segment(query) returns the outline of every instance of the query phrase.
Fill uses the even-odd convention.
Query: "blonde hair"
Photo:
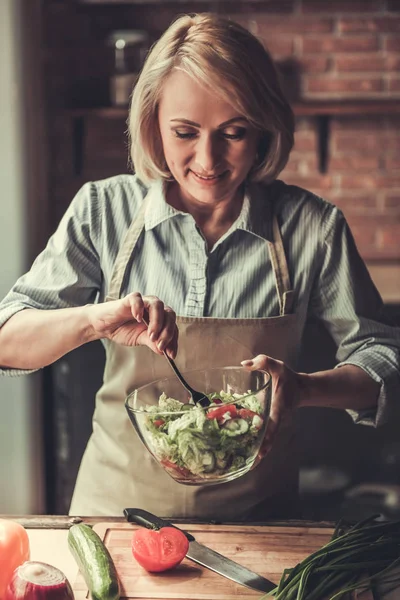
[[[128,123],[130,143],[130,156],[134,169],[141,180],[147,182],[160,178],[170,179],[171,175],[166,165],[158,123],[158,107],[164,83],[174,68],[179,68],[227,101],[254,126],[262,133],[257,155],[257,162],[248,174],[250,180],[269,182],[275,180],[286,164],[294,141],[294,115],[282,92],[276,70],[269,54],[258,39],[238,24],[213,14],[182,15],[174,22],[154,45],[148,55],[133,92]]]

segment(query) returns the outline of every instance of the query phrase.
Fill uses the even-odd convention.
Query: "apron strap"
[[[282,238],[277,218],[274,213],[272,222],[273,234],[273,242],[268,242],[269,251],[275,279],[280,308],[280,315],[283,316],[291,312],[293,303],[293,291],[291,288],[288,266],[284,250]]]
[[[119,299],[121,295],[122,287],[126,272],[128,266],[135,246],[142,231],[144,226],[144,218],[146,206],[146,198],[143,202],[135,219],[129,227],[119,251],[116,259],[114,269],[110,283],[109,292],[106,297],[106,301]]]

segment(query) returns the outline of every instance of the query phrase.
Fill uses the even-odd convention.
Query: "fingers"
[[[160,354],[164,351],[172,358],[176,357],[178,342],[178,330],[176,324],[176,316],[171,307],[165,305],[160,299],[155,296],[143,296],[138,293],[133,293],[128,295],[132,315],[140,324],[144,318],[147,322],[147,335],[151,349]]]
[[[288,375],[291,372],[282,361],[274,359],[265,355],[258,355],[252,359],[241,362],[242,366],[248,370],[261,370],[266,371],[271,374],[272,395],[270,411],[266,429],[264,439],[255,463],[255,466],[268,454],[271,449],[280,427],[287,411],[289,402],[286,397],[287,391],[287,387],[285,383]]]
[[[141,294],[137,292],[129,294],[125,299],[128,300],[133,318],[140,323],[143,321],[144,312],[145,310],[145,306]]]
[[[272,376],[272,373],[280,371],[285,364],[281,361],[277,360],[263,354],[261,354],[251,359],[242,361],[241,364],[243,367],[249,370],[264,370],[270,372]]]
[[[176,317],[175,313],[169,306],[165,306],[161,300],[152,296],[145,296],[143,300],[149,316],[148,323],[148,333],[150,341],[156,344],[158,351],[161,352],[168,349],[169,355],[176,350],[177,338]]]

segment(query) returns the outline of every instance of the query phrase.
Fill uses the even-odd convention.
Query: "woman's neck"
[[[199,202],[195,198],[189,199],[181,194],[177,185],[173,183],[167,191],[167,202],[176,209],[191,214],[207,242],[208,248],[211,249],[216,242],[225,234],[236,220],[240,214],[243,202],[244,193],[242,189],[238,189],[234,197],[223,199],[211,205]]]

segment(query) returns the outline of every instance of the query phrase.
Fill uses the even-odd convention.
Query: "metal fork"
[[[183,386],[189,393],[195,404],[203,407],[204,408],[208,407],[212,403],[209,399],[205,394],[194,389],[189,385],[182,375],[175,363],[173,359],[168,356],[164,350],[163,354],[166,359],[177,377]],[[143,322],[148,328],[148,321],[143,317]]]

